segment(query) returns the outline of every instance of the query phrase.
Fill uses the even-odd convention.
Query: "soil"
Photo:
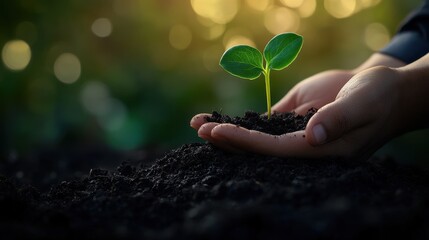
[[[286,112],[282,113],[274,112],[269,119],[266,115],[262,115],[258,113],[251,111],[246,111],[243,117],[236,117],[232,118],[227,115],[223,115],[215,111],[212,113],[211,117],[207,117],[207,122],[229,123],[237,125],[251,130],[255,130],[267,133],[274,135],[280,135],[285,133],[292,132],[305,129],[306,124],[309,120],[318,110],[314,108],[312,108],[307,111],[306,115],[302,116],[294,113],[295,112]]]
[[[78,177],[62,181],[58,177],[42,184],[42,189],[13,176],[13,174],[2,172],[6,177],[0,177],[0,236],[4,239],[34,238],[39,239],[76,239],[80,238],[107,239],[296,239],[363,239],[367,238],[388,239],[429,239],[429,173],[424,170],[398,164],[391,157],[375,157],[363,162],[332,159],[286,159],[247,153],[243,154],[225,152],[207,143],[186,144],[159,157],[153,154],[109,154],[95,155],[95,164],[100,164],[104,158],[127,159],[116,167],[95,167]],[[305,117],[286,113],[288,131],[300,129],[314,112],[310,111]],[[235,118],[244,127],[244,119],[255,115],[247,113],[244,118]],[[10,160],[0,164],[6,170]],[[229,118],[225,116],[214,114],[215,117]],[[20,171],[26,171],[23,163]]]

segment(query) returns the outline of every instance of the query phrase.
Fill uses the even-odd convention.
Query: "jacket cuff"
[[[394,37],[386,47],[379,51],[380,53],[388,55],[400,60],[408,64],[411,63],[425,55],[429,52],[429,44],[418,32],[412,31],[404,31],[394,36]]]

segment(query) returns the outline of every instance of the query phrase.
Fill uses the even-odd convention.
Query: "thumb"
[[[306,134],[308,142],[312,145],[319,145],[336,140],[351,130],[364,124],[362,117],[360,115],[361,112],[358,106],[351,106],[345,101],[337,99],[337,100],[319,109],[313,116],[309,121],[306,128]]]

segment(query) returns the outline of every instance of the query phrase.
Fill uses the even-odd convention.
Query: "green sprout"
[[[294,33],[283,33],[272,38],[265,47],[263,54],[257,49],[246,45],[239,45],[232,47],[225,52],[221,58],[220,62],[220,66],[231,75],[245,79],[252,80],[257,79],[262,73],[265,77],[265,83],[267,103],[267,117],[270,118],[271,114],[270,74],[270,70],[282,70],[291,64],[296,58],[302,47],[303,41],[303,37]],[[265,68],[263,65],[263,57],[265,60]]]

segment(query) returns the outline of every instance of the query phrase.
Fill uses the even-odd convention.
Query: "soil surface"
[[[231,117],[227,115],[223,115],[215,111],[212,113],[211,117],[207,117],[207,122],[229,123],[237,125],[251,130],[255,130],[267,133],[274,135],[280,135],[285,133],[292,132],[305,129],[305,127],[310,118],[317,112],[318,109],[312,108],[307,111],[306,115],[302,116],[291,112],[280,113],[274,112],[269,119],[266,115],[262,115],[258,113],[251,111],[246,111],[243,117]]]
[[[392,158],[373,158],[363,162],[329,159],[308,160],[304,159],[287,159],[251,154],[240,154],[225,152],[207,143],[191,143],[177,148],[160,157],[143,157],[139,154],[113,155],[114,158],[128,159],[114,168],[93,168],[85,174],[72,180],[58,181],[52,180],[50,187],[43,191],[15,177],[0,177],[0,236],[4,239],[36,238],[41,239],[217,239],[395,239],[429,239],[429,173],[423,170],[397,164]],[[288,125],[290,132],[301,128],[308,118],[292,114],[292,126]],[[8,163],[0,163],[5,170]]]

